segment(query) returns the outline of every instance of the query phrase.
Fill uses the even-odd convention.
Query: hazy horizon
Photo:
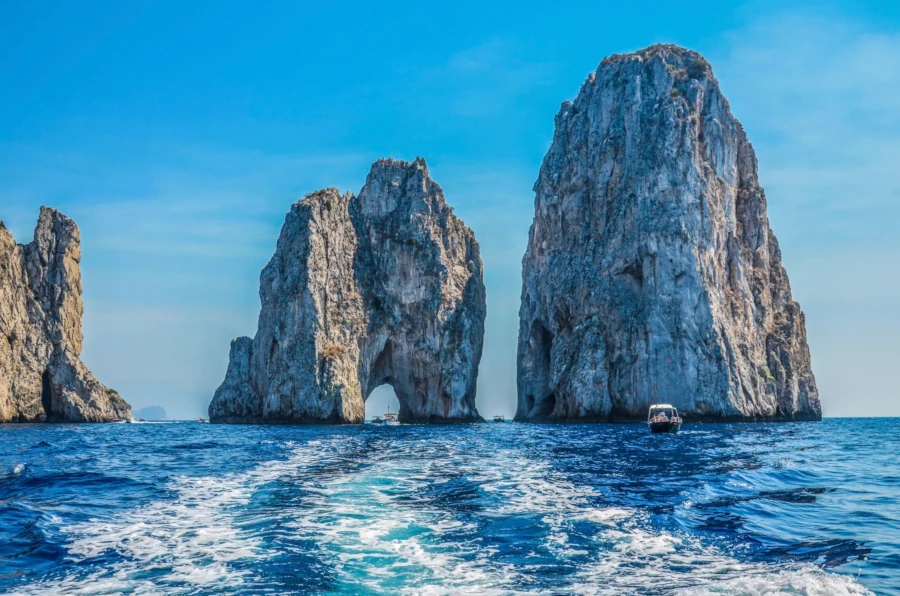
[[[40,205],[53,206],[73,218],[81,228],[85,347],[82,359],[103,383],[118,390],[135,409],[159,404],[173,420],[201,417],[226,370],[230,341],[256,332],[259,272],[272,255],[284,216],[293,201],[314,190],[331,186],[358,194],[371,163],[382,156],[409,160],[422,155],[456,213],[474,230],[482,250],[489,307],[477,402],[482,417],[514,414],[521,262],[533,213],[533,184],[552,135],[554,115],[606,55],[674,42],[703,53],[757,152],[771,226],[778,238],[794,295],[805,313],[813,364],[825,417],[900,416],[898,357],[900,245],[895,223],[900,212],[900,109],[900,72],[893,63],[900,50],[900,5],[886,2],[748,2],[726,10],[719,1],[691,6],[584,6],[565,11],[539,3],[520,3],[515,11],[475,3],[392,12],[359,5],[302,8],[292,3],[255,7],[96,3],[0,6],[0,216],[20,243],[30,241]],[[367,404],[370,414],[397,402],[389,388],[379,388]]]

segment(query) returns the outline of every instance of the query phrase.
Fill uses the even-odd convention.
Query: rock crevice
[[[80,360],[83,340],[82,329],[83,306],[80,267],[80,234],[75,222],[53,209],[42,207],[32,243],[17,245],[12,235],[0,221],[0,335],[5,339],[0,342],[0,422],[98,422],[131,418],[131,409],[118,393],[100,383]]]
[[[518,353],[518,420],[548,420],[642,418],[652,402],[672,402],[694,419],[775,420],[820,419],[821,413],[806,337],[804,316],[792,295],[778,245],[767,219],[765,194],[758,182],[756,156],[739,122],[734,118],[707,61],[696,52],[662,44],[631,54],[608,57],[586,80],[574,102],[564,102],[555,120],[555,134],[535,185],[535,215],[523,264],[523,282]]]
[[[477,420],[475,386],[482,348],[486,308],[480,251],[473,234],[451,211],[439,186],[431,178],[422,158],[410,163],[388,159],[375,162],[359,195],[327,189],[312,193],[293,205],[285,220],[275,254],[262,272],[260,283],[261,312],[255,338],[237,338],[232,344],[228,370],[208,409],[211,422],[361,423],[365,415],[364,401],[377,386],[390,383],[400,401],[400,420],[440,422]]]

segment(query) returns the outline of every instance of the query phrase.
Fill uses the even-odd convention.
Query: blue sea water
[[[195,423],[0,426],[0,592],[16,594],[406,594],[801,594],[805,595],[900,594],[900,419],[828,419],[821,423],[775,424],[688,424],[679,435],[649,435],[643,425],[540,425],[509,423],[450,426],[224,426]]]

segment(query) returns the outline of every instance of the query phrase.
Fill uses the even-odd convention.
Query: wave
[[[393,433],[273,429],[279,440],[252,435],[252,445],[282,452],[248,470],[201,477],[177,476],[166,484],[167,495],[137,507],[73,524],[54,517],[42,531],[66,547],[66,557],[56,573],[12,592],[17,594],[116,593],[196,594],[273,591],[397,594],[670,594],[679,596],[785,594],[861,596],[872,593],[849,577],[829,572],[788,551],[755,561],[738,539],[694,532],[671,521],[694,510],[708,511],[730,527],[730,507],[763,500],[785,506],[811,506],[826,492],[806,477],[792,479],[813,488],[793,490],[778,487],[746,493],[760,484],[736,471],[728,478],[743,486],[714,491],[702,488],[682,493],[680,506],[636,504],[632,480],[587,485],[581,468],[522,448],[519,440],[500,442],[477,435],[464,442],[449,432],[398,428]],[[823,542],[814,545],[815,555],[839,559],[856,544]],[[319,431],[319,439],[304,441],[296,437]],[[178,442],[176,446],[207,446],[205,442]]]
[[[459,519],[450,511],[433,507],[425,496],[430,481],[415,461],[391,461],[364,467],[354,473],[332,478],[309,490],[309,497],[295,510],[290,528],[323,547],[325,561],[336,571],[337,591],[364,589],[371,592],[389,594],[442,594],[466,591],[482,594],[508,593],[516,575],[513,566],[491,562],[491,549],[480,547],[474,524]],[[458,535],[468,535],[472,540],[457,540]]]
[[[202,587],[213,591],[238,588],[252,571],[235,567],[232,562],[264,559],[269,555],[262,550],[260,540],[236,527],[234,520],[241,507],[246,507],[257,488],[316,460],[320,441],[312,441],[293,450],[287,459],[268,461],[248,472],[211,477],[179,477],[170,482],[171,499],[159,500],[108,519],[94,519],[69,526],[57,517],[53,520],[59,534],[65,538],[68,566],[62,576],[43,580],[17,589],[11,594],[79,593],[89,586],[91,594],[148,593],[190,593],[190,588]]]

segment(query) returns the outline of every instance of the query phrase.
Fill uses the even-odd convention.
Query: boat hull
[[[673,433],[677,433],[680,429],[682,423],[676,422],[656,422],[648,423],[651,434]]]

